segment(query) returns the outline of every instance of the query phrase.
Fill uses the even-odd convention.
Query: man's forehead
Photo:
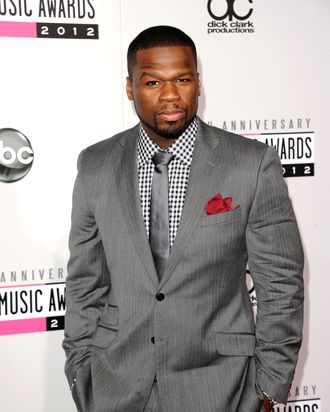
[[[137,52],[135,60],[135,65],[139,66],[139,68],[144,69],[154,67],[160,67],[174,65],[180,65],[184,67],[190,68],[195,66],[195,60],[191,48],[188,46],[161,46],[157,47],[153,47],[145,49],[141,49]]]

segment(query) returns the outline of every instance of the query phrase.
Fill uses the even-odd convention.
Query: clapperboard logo
[[[246,0],[245,5],[243,1],[237,2],[234,0],[208,0],[207,5],[207,11],[212,20],[207,23],[207,34],[243,34],[254,33],[254,22],[250,20],[254,10],[252,6],[254,0]]]

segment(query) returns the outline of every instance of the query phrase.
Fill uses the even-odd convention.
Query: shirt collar
[[[197,133],[198,125],[198,120],[196,116],[195,117],[187,128],[174,142],[169,148],[164,151],[174,154],[178,159],[189,166],[191,165],[193,153],[194,145]],[[164,150],[160,148],[157,144],[155,144],[147,134],[140,123],[139,131],[138,152],[138,168],[139,170],[142,166],[150,161],[156,152]]]

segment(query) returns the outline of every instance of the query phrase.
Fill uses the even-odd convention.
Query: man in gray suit
[[[134,104],[141,123],[134,127],[84,150],[78,159],[78,174],[74,189],[67,285],[64,347],[67,357],[66,372],[78,410],[82,412],[244,412],[271,411],[273,401],[286,402],[302,338],[303,302],[303,252],[295,219],[279,159],[275,151],[266,145],[209,126],[196,116],[200,88],[195,45],[185,33],[173,27],[157,26],[143,31],[131,42],[128,52],[127,96]],[[251,272],[258,299],[258,311],[255,323],[246,283],[247,263]]]

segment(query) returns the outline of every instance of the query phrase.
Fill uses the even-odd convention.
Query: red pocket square
[[[221,193],[217,193],[217,194],[208,200],[205,206],[205,208],[207,215],[211,215],[216,214],[232,211],[238,208],[240,206],[238,205],[235,206],[233,210],[232,205],[232,197],[230,197],[222,198],[222,197]]]

